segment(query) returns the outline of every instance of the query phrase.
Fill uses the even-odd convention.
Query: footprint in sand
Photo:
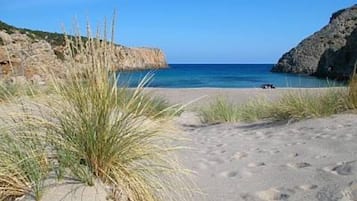
[[[318,186],[317,185],[309,184],[303,184],[305,185],[301,185],[296,188],[298,188],[305,191],[309,191],[317,188]]]
[[[249,162],[248,167],[254,168],[255,167],[265,166],[266,164],[263,162],[258,162],[256,163],[250,163]]]
[[[313,158],[317,159],[321,159],[326,158],[329,156],[325,155],[318,155]]]
[[[212,158],[214,159],[209,159],[208,162],[210,165],[217,165],[225,163],[223,162],[225,161],[221,158]]]
[[[262,191],[256,193],[257,197],[261,199],[262,200],[266,201],[283,200],[287,200],[289,197],[289,195],[278,190],[279,189],[274,188],[270,188],[270,189]]]
[[[217,144],[216,147],[221,147],[225,146],[225,144]]]
[[[276,154],[281,152],[278,150],[272,150],[268,152],[271,154]]]
[[[343,162],[332,168],[331,171],[332,172],[338,175],[351,175],[356,171],[357,167],[356,161],[352,161],[348,162]]]
[[[297,153],[296,153],[289,154],[289,157],[294,158],[294,157],[298,157],[300,155]]]
[[[248,156],[248,154],[244,152],[236,152],[232,157],[232,159],[239,160],[240,160]]]
[[[293,168],[299,169],[302,168],[309,167],[312,165],[306,162],[300,162],[298,163],[288,163],[287,166]]]
[[[238,175],[238,171],[223,171],[225,172],[221,172],[220,175],[220,176],[228,178],[233,178],[237,176]]]

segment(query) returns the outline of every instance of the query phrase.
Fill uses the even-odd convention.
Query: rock
[[[45,80],[46,72],[44,69],[49,69],[53,70],[57,73],[60,73],[65,64],[64,57],[64,35],[60,34],[20,29],[6,24],[0,21],[0,40],[0,78],[11,76],[25,76],[28,81],[35,81],[41,83]],[[163,68],[167,67],[167,64],[164,53],[159,49],[155,48],[131,48],[120,45],[115,45],[113,55],[111,59],[113,63],[117,64],[113,70],[129,70],[153,68]],[[38,79],[40,75],[41,80]]]
[[[277,72],[298,73],[312,75],[320,77],[326,77],[343,80],[348,79],[355,69],[357,57],[357,5],[338,11],[331,16],[329,24],[324,27],[319,31],[305,39],[292,49],[281,57],[276,65],[272,69],[273,72]]]
[[[167,67],[167,65],[164,53],[159,49],[155,48],[130,48],[122,46],[118,46],[117,45],[115,54],[119,56],[116,57],[118,65],[116,69],[137,69],[156,68],[160,68]]]

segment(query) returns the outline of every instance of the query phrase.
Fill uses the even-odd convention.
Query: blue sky
[[[92,28],[104,23],[104,18],[111,19],[113,11],[117,9],[116,42],[129,46],[145,46],[162,48],[165,53],[169,63],[275,63],[282,54],[290,49],[303,39],[321,28],[327,24],[332,13],[338,10],[355,4],[355,0],[207,0],[0,0],[0,20],[19,27],[55,32],[62,32],[62,26],[66,26],[66,30],[71,30],[74,19],[84,28],[86,21],[90,21]]]

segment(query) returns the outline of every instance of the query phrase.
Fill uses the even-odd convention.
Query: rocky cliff
[[[301,73],[321,77],[326,77],[343,80],[348,79],[355,70],[357,55],[357,5],[338,11],[332,15],[328,24],[319,31],[300,42],[297,46],[286,53],[280,58],[277,64],[273,67],[272,71],[275,72]]]
[[[40,68],[48,68],[61,69],[61,65],[63,65],[63,54],[64,36],[60,34],[29,30],[27,29],[20,29],[6,24],[0,21],[0,77],[11,74],[11,76],[25,76],[27,80],[37,79],[40,75]],[[160,49],[152,48],[131,48],[119,45],[116,45],[115,50],[115,58],[113,58],[118,65],[112,70],[128,70],[154,68],[162,68],[167,67],[167,65],[164,53]]]

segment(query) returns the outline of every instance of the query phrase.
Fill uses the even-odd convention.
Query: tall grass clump
[[[283,95],[276,103],[272,103],[272,105],[270,113],[270,117],[276,120],[298,120],[312,118],[322,117],[327,116],[345,111],[347,108],[345,104],[346,91],[339,89],[327,89],[326,91],[314,93],[306,91],[290,92]]]
[[[241,105],[237,105],[230,102],[226,99],[222,98],[217,98],[214,102],[210,103],[207,107],[201,108],[199,112],[201,117],[201,121],[207,123],[213,123],[234,122],[238,122],[240,121],[249,122],[270,117],[270,112],[271,110],[270,103],[267,99],[263,97],[253,99],[249,100],[248,103]]]
[[[7,83],[2,81],[1,83],[0,81],[0,102],[10,101],[17,97],[26,96],[32,97],[37,95],[37,94],[41,93],[40,90],[39,86],[34,85],[29,83],[15,84],[17,83]]]
[[[354,73],[349,83],[348,90],[348,97],[351,109],[357,109],[357,77],[356,73]]]
[[[0,200],[13,200],[26,194],[32,196],[37,201],[41,199],[43,192],[45,179],[48,175],[50,168],[50,166],[43,142],[37,134],[29,132],[13,132],[9,133],[3,131],[0,135],[0,156],[1,160],[0,165]],[[19,128],[15,129],[19,131]]]
[[[261,119],[270,118],[271,114],[272,109],[273,110],[271,102],[265,97],[256,97],[252,99],[251,99],[245,104],[238,106],[237,105],[240,118],[238,119],[241,121],[247,122],[251,122],[256,121]]]
[[[123,110],[127,111],[131,111],[153,119],[165,118],[169,118],[175,116],[179,114],[183,111],[183,106],[176,104],[172,105],[165,99],[159,96],[153,96],[144,92],[144,87],[152,78],[153,74],[149,73],[144,78],[137,88],[134,90],[124,87],[120,88],[120,92],[118,94],[118,104]],[[117,78],[120,79],[120,76]]]
[[[236,122],[241,121],[248,122],[263,119],[268,119],[276,121],[283,120],[297,120],[327,116],[348,110],[351,101],[348,101],[348,95],[352,101],[353,94],[351,84],[350,86],[349,93],[343,89],[336,89],[332,88],[316,93],[301,90],[288,92],[284,94],[276,100],[268,100],[263,97],[256,97],[245,104],[237,105],[230,103],[223,99],[219,99],[208,107],[201,110],[201,117],[204,122]]]
[[[93,185],[97,179],[112,187],[117,200],[146,201],[171,200],[186,200],[187,194],[174,195],[185,191],[184,176],[184,171],[177,162],[172,152],[175,148],[171,142],[174,138],[169,135],[170,125],[166,118],[150,118],[159,115],[160,111],[151,109],[150,99],[143,98],[143,88],[145,80],[136,89],[117,88],[118,78],[113,71],[116,64],[114,59],[115,53],[115,47],[112,40],[108,41],[105,27],[102,37],[99,33],[93,38],[88,28],[87,40],[85,42],[80,36],[73,38],[66,37],[66,46],[65,59],[67,63],[61,75],[49,72],[54,90],[58,95],[58,99],[53,99],[48,103],[46,113],[48,122],[46,127],[48,140],[56,156],[58,163],[58,172],[72,176],[89,185]],[[130,91],[130,95],[122,94]],[[161,112],[166,109],[160,108]]]
[[[234,122],[239,121],[240,117],[240,114],[237,106],[229,102],[225,99],[221,98],[218,98],[213,102],[205,108],[202,108],[200,111],[201,121],[208,123],[215,123],[230,122]]]

